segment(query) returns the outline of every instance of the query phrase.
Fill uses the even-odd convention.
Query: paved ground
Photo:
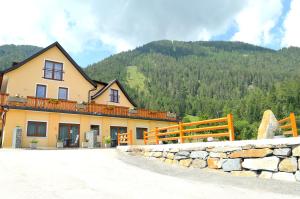
[[[11,199],[30,199],[79,198],[98,199],[105,198],[109,199],[114,198],[162,198],[166,199],[187,198],[213,199],[217,197],[234,199],[263,198],[277,199],[299,198],[300,190],[300,185],[297,183],[288,183],[277,181],[234,177],[215,172],[211,172],[167,166],[155,160],[146,160],[143,158],[128,156],[119,153],[114,150],[52,150],[9,150],[1,149],[0,154],[0,198]]]

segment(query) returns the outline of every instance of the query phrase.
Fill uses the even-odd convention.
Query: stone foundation
[[[189,167],[202,169],[207,167],[213,169],[217,169],[225,172],[229,172],[235,176],[248,176],[271,179],[290,181],[300,181],[300,137],[296,138],[285,138],[275,139],[257,140],[237,141],[231,142],[227,141],[223,142],[210,142],[196,143],[178,144],[156,145],[143,145],[119,146],[117,150],[133,155],[143,156],[147,158],[156,159],[167,164],[175,164],[184,167]]]

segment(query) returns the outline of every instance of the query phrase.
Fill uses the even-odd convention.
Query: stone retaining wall
[[[208,167],[208,168],[221,170],[225,172],[229,172],[236,176],[250,176],[262,178],[283,180],[290,181],[300,181],[300,137],[296,138],[284,138],[268,140],[256,140],[227,142],[215,142],[197,143],[179,144],[157,145],[143,145],[119,146],[118,149],[123,152],[133,155],[138,155],[153,159],[157,159],[167,164],[175,164],[184,167],[190,167],[202,169]]]

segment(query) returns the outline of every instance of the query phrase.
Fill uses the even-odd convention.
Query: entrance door
[[[119,132],[121,135],[122,133],[126,133],[127,131],[127,127],[111,126],[110,129],[111,143],[111,147],[116,147],[118,144],[117,136]]]
[[[79,134],[80,125],[78,124],[72,124],[60,123],[59,126],[59,139],[63,141],[64,145],[64,147],[79,147]]]

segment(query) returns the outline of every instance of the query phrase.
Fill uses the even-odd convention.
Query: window
[[[46,98],[46,85],[37,84],[36,89],[36,97],[39,98]]]
[[[119,103],[119,99],[118,90],[112,89],[110,91],[110,101],[112,102]]]
[[[68,88],[59,87],[58,95],[58,99],[68,100]]]
[[[99,128],[100,130],[99,125],[92,125],[91,124],[90,129],[96,131],[97,133],[95,134],[100,135],[100,133]]]
[[[148,129],[146,128],[136,128],[136,139],[144,139],[144,131],[148,131]]]
[[[63,78],[63,64],[61,63],[50,61],[46,60],[45,62],[44,73],[44,78],[49,79],[58,80],[62,80]]]
[[[46,137],[46,132],[47,124],[48,123],[44,122],[28,121],[27,128],[27,136],[40,137]]]

